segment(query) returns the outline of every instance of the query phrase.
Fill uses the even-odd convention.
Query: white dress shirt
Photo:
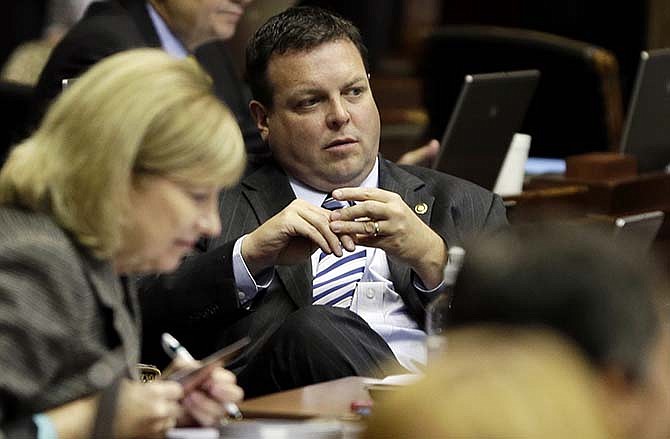
[[[396,293],[392,282],[386,254],[383,249],[358,246],[367,250],[365,270],[354,294],[350,310],[365,320],[387,343],[401,365],[413,372],[419,372],[426,363],[426,334],[410,316],[401,296]],[[270,269],[254,277],[250,273],[241,255],[241,244],[246,235],[236,241],[233,251],[233,269],[239,296],[243,304],[253,299],[259,291],[269,286],[274,276],[274,270]],[[321,206],[327,195],[301,183],[293,178],[288,179],[297,198],[302,199],[316,206]],[[378,187],[379,167],[377,161],[368,177],[358,187]],[[415,279],[414,287],[425,293],[437,293],[442,285],[427,291]],[[320,250],[311,255],[312,273],[316,272]]]

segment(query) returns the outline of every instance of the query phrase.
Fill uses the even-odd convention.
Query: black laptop
[[[668,170],[670,163],[670,49],[660,49],[642,52],[633,92],[627,112],[627,116],[621,143],[621,151],[636,157],[639,171],[644,172]]]
[[[513,136],[521,127],[529,104],[536,88],[540,75],[538,70],[515,71],[467,75],[461,93],[445,130],[438,155],[433,167],[438,170],[473,182],[489,190],[493,189]]]

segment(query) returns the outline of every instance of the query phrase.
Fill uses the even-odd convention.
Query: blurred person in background
[[[54,49],[39,79],[36,92],[42,108],[62,90],[62,80],[76,78],[93,65],[108,56],[126,50],[139,47],[151,47],[160,48],[178,59],[192,54],[213,79],[215,92],[235,114],[249,152],[261,154],[266,151],[248,111],[250,96],[246,87],[237,74],[224,43],[234,35],[239,20],[252,0],[111,0],[93,2],[87,10],[83,18],[74,25]]]
[[[655,268],[653,258],[640,257],[633,242],[615,241],[589,228],[544,225],[520,228],[507,234],[500,234],[483,242],[472,243],[466,248],[467,256],[454,288],[452,308],[447,320],[450,329],[476,324],[491,324],[525,328],[548,328],[567,338],[579,348],[598,373],[601,390],[606,399],[608,421],[617,437],[641,439],[668,438],[670,433],[670,333],[668,318],[669,292],[667,279]]]
[[[246,84],[241,80],[233,63],[226,42],[234,36],[239,22],[252,0],[110,0],[93,2],[85,15],[64,37],[54,49],[39,79],[36,91],[36,97],[43,107],[62,90],[62,80],[77,77],[95,63],[112,54],[135,47],[157,47],[176,57],[183,57],[192,54],[213,79],[216,93],[234,113],[244,137],[246,147],[250,157],[262,159],[269,154],[267,146],[260,136],[249,111],[250,92]],[[404,164],[424,164],[437,154],[438,141],[432,141],[418,149],[411,151],[399,160]]]
[[[54,37],[58,40],[82,17],[86,9],[93,0],[50,0],[48,6],[48,22],[44,33],[49,37]]]
[[[54,47],[60,40],[71,26],[81,17],[91,0],[52,0],[47,3],[46,23],[41,38],[24,42],[14,49],[4,64],[0,76],[4,80],[31,86],[35,85]]]
[[[145,385],[136,380],[140,346],[139,315],[134,287],[125,275],[173,271],[201,236],[216,236],[219,232],[218,191],[235,183],[246,165],[242,137],[231,113],[212,92],[210,78],[191,60],[177,60],[154,49],[140,49],[108,58],[81,77],[56,100],[35,133],[14,148],[0,174],[0,330],[0,434],[9,437],[91,437],[100,394],[118,377],[121,381],[114,432],[116,437],[160,437],[173,425],[216,425],[223,415],[222,402],[241,400],[242,392],[232,374],[222,368],[215,369],[198,388],[186,395],[177,382],[159,380]]]
[[[422,438],[450,439],[473,438],[616,439],[616,435],[608,429],[605,413],[607,409],[598,385],[597,375],[578,349],[556,334],[542,329],[514,328],[490,326],[474,327],[452,330],[448,334],[448,353],[441,361],[430,365],[425,375],[419,383],[395,391],[382,393],[377,398],[363,438],[395,438],[399,439]]]

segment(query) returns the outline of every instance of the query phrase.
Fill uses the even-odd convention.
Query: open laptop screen
[[[540,74],[538,70],[525,70],[471,75],[467,75],[460,95],[446,128],[437,157],[433,167],[438,170],[473,182],[492,191],[513,136],[521,127],[529,104],[535,90]]]

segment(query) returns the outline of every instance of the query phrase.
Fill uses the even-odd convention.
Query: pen
[[[163,333],[161,339],[161,343],[164,350],[169,357],[173,359],[178,358],[186,362],[194,362],[195,360],[191,355],[173,336],[168,333]]]
[[[172,359],[179,358],[187,362],[192,362],[196,361],[184,346],[181,345],[173,336],[168,333],[163,333],[161,339],[162,346],[167,355]],[[242,419],[243,416],[238,406],[232,402],[224,402],[223,405],[225,410],[230,417],[237,420]]]

